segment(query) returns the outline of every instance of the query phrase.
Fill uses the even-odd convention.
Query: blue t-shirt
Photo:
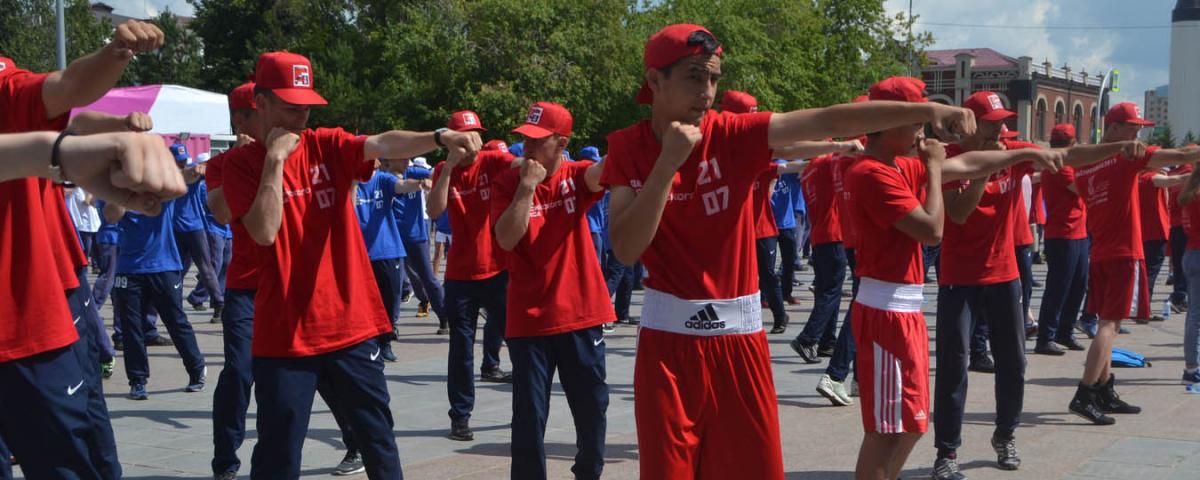
[[[403,240],[410,243],[427,242],[429,234],[429,226],[428,221],[425,217],[425,204],[423,192],[420,190],[397,196],[393,203],[394,213],[397,220],[400,233]],[[414,166],[408,168],[405,172],[405,179],[425,180],[431,177],[432,173],[430,169]]]
[[[232,239],[232,233],[229,226],[217,222],[208,206],[208,198],[206,182],[200,181],[200,195],[205,214],[205,224],[206,230],[210,233],[218,235],[226,239]]]
[[[355,208],[370,260],[374,261],[389,259],[402,258],[406,256],[395,217],[392,210],[393,201],[395,197],[395,186],[398,181],[397,177],[388,173],[376,171],[369,181],[357,183],[355,195]]]
[[[602,198],[595,204],[594,208],[600,208],[604,213],[604,222],[602,223],[600,232],[602,239],[602,249],[607,252],[607,251],[612,250],[612,244],[609,235],[609,223],[607,218],[607,214],[610,196],[610,192],[606,190]]]
[[[795,210],[803,210],[803,207],[797,208],[795,202],[796,194],[800,192],[800,184],[799,175],[794,173],[780,175],[775,184],[775,188],[771,197],[771,204],[777,227],[781,229],[791,229],[796,227]]]
[[[587,212],[587,216],[590,232],[594,234],[599,233],[605,230],[607,221],[607,211],[606,206],[602,207],[600,201],[591,206]]]
[[[103,216],[104,202],[100,200],[96,200],[95,206],[100,214],[101,227],[99,229],[96,236],[96,240],[99,244],[106,245],[117,245],[119,241],[120,228],[117,224],[109,223]]]
[[[174,201],[174,231],[179,232],[189,232],[201,230],[205,228],[206,205],[201,197],[200,189],[205,182],[201,179],[189,185],[187,194]]]
[[[435,220],[436,230],[438,232],[446,234],[452,234],[450,223],[448,217],[448,211],[443,211],[443,213]]]
[[[806,205],[799,180],[799,174],[795,174],[796,181],[794,184],[794,188],[790,187],[792,196],[792,200],[794,211],[801,214],[806,214]]]
[[[123,216],[119,223],[120,232],[116,273],[120,275],[160,273],[183,270],[174,235],[175,206],[182,198],[165,203],[159,216],[148,216],[130,211]]]

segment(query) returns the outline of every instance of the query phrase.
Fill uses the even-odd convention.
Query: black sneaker
[[[789,344],[791,347],[806,363],[811,364],[819,363],[820,361],[817,350],[816,345],[804,345],[798,338],[792,340]]]
[[[436,335],[449,335],[449,328],[447,327],[440,327],[435,331]]]
[[[1097,395],[1097,404],[1104,413],[1127,414],[1139,414],[1142,408],[1130,404],[1120,399],[1114,388],[1115,376],[1111,374],[1107,381],[1096,385]]]
[[[1001,438],[994,435],[991,439],[991,444],[997,456],[997,462],[1000,468],[1004,470],[1017,470],[1021,463],[1018,453],[1015,446],[1015,437]]]
[[[185,387],[185,392],[194,393],[203,391],[206,381],[207,366],[205,367],[197,374],[189,375],[189,379],[188,383]]]
[[[1056,343],[1067,348],[1068,350],[1075,351],[1085,351],[1086,347],[1081,344],[1073,337],[1068,337],[1068,338],[1057,340]]]
[[[223,305],[215,305],[213,308],[213,313],[209,323],[217,324],[221,323],[221,318],[223,311]]]
[[[785,318],[780,322],[775,322],[772,329],[771,328],[770,334],[780,334],[785,333],[789,322],[789,318]]]
[[[216,480],[237,480],[237,471],[230,471],[218,474],[214,474],[213,479]]]
[[[335,476],[346,476],[361,473],[365,471],[365,467],[361,455],[357,452],[349,451],[345,456],[341,462],[337,465],[332,473]]]
[[[161,335],[145,341],[145,346],[154,346],[158,347],[167,346],[173,346],[173,341],[169,338]]]
[[[450,433],[448,437],[453,440],[460,441],[472,441],[474,437],[473,433],[469,426],[469,419],[461,419],[459,420],[453,420]]]
[[[394,353],[391,345],[390,341],[383,343],[380,347],[380,355],[385,362],[396,362],[397,358]]]
[[[491,369],[485,369],[481,371],[480,381],[492,383],[512,383],[513,381],[511,373],[504,371],[498,367]]]
[[[121,340],[113,340],[113,346],[114,350],[119,351],[123,351],[123,341]]]
[[[1081,383],[1077,386],[1077,391],[1069,406],[1069,411],[1074,414],[1092,422],[1097,425],[1114,425],[1115,419],[1106,415],[1096,404],[1097,396],[1098,395],[1095,387]]]
[[[967,477],[960,472],[955,456],[940,457],[936,459],[931,477],[934,480],[965,480]]]
[[[817,353],[819,357],[832,357],[836,351],[836,347],[831,346],[818,347]]]
[[[973,355],[969,364],[969,370],[982,373],[995,373],[995,365],[990,355],[986,353],[978,355]]]
[[[1179,314],[1187,312],[1188,309],[1187,302],[1183,301],[1177,302],[1171,302],[1171,312],[1174,314]]]
[[[1060,356],[1065,355],[1066,351],[1065,349],[1054,342],[1044,342],[1046,343],[1039,342],[1034,349],[1035,353],[1040,354],[1054,356]]]

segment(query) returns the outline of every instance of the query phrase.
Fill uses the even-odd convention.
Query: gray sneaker
[[[828,375],[823,375],[819,381],[815,391],[827,399],[835,406],[849,406],[855,404],[849,394],[844,383],[835,381]]]
[[[1017,470],[1021,463],[1020,459],[1015,446],[1015,437],[1001,438],[994,435],[991,439],[991,444],[997,456],[997,462],[1000,468],[1006,470]]]
[[[365,467],[361,455],[357,452],[347,452],[347,453],[341,462],[337,465],[332,473],[335,476],[346,476],[361,473],[365,471]]]

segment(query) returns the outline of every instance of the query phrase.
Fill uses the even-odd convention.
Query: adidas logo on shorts
[[[700,310],[697,314],[692,316],[689,320],[685,322],[685,327],[690,329],[701,330],[705,330],[724,329],[726,326],[725,322],[721,320],[712,304],[708,304],[704,309]]]

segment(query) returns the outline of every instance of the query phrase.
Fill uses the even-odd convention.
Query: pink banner
[[[95,111],[118,115],[126,115],[133,112],[149,113],[157,97],[161,87],[160,85],[145,86],[113,89],[103,97],[92,104],[71,110],[72,117],[83,111]]]

